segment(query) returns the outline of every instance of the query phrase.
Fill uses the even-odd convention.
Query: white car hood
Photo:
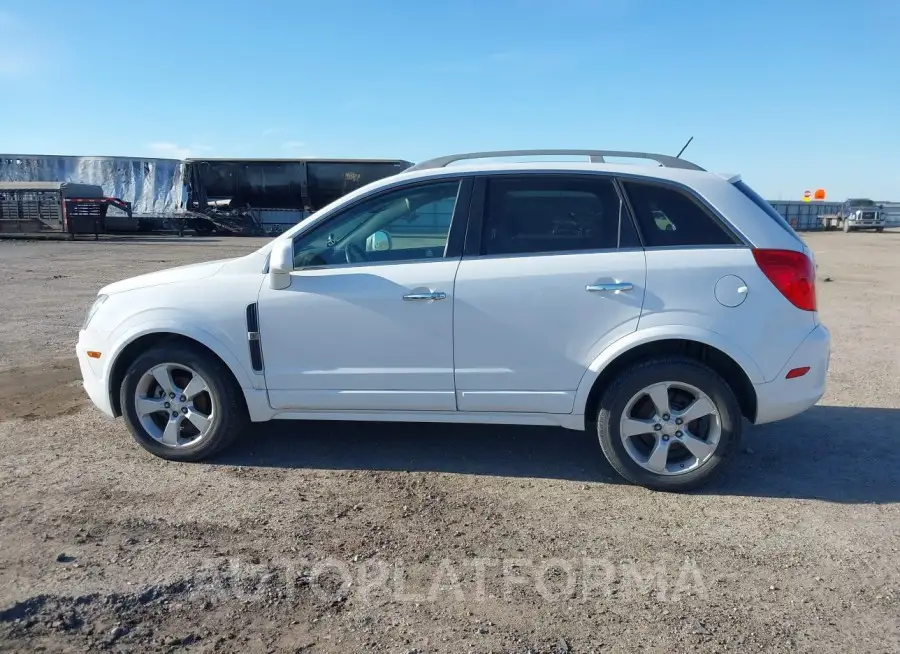
[[[216,273],[227,263],[233,259],[223,259],[212,261],[176,267],[129,278],[107,285],[100,290],[99,294],[108,295],[148,287],[179,282],[191,281],[210,277]]]

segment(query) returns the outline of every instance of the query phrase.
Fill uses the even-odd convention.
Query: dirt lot
[[[178,238],[69,243],[0,242],[0,650],[239,652],[543,652],[900,651],[900,234],[818,234],[808,237],[818,257],[822,316],[835,338],[829,389],[819,407],[781,424],[750,429],[728,476],[703,492],[679,497],[620,484],[590,435],[551,429],[319,423],[290,423],[254,428],[235,449],[211,463],[178,465],[155,459],[134,445],[121,423],[108,422],[85,403],[72,349],[83,314],[100,285],[125,277],[183,263],[240,254],[260,241]]]

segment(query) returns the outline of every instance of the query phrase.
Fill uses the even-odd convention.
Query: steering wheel
[[[368,260],[365,252],[357,243],[348,243],[344,250],[347,263],[351,264],[356,263],[365,262]]]

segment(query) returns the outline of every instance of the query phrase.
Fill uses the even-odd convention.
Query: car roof
[[[606,163],[559,161],[535,162],[461,163],[438,168],[428,168],[399,173],[385,180],[389,179],[396,183],[402,180],[423,179],[444,176],[525,172],[552,172],[601,173],[645,177],[683,183],[689,185],[700,180],[707,180],[712,177],[722,179],[722,175],[706,171],[627,163]]]

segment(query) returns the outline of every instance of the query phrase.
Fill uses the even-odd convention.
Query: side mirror
[[[288,288],[291,283],[291,279],[290,274],[293,270],[293,241],[289,238],[277,239],[270,254],[269,267],[269,283],[271,288],[276,290]]]
[[[392,240],[390,235],[386,231],[378,230],[366,239],[366,252],[379,252],[392,250]]]

